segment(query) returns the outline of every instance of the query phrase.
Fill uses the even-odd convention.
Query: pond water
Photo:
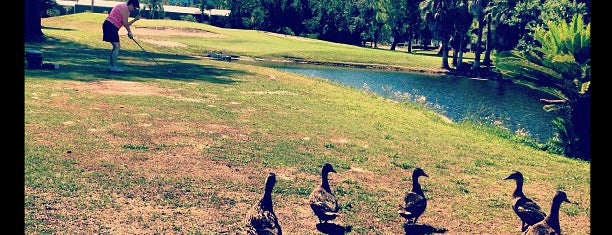
[[[391,71],[312,65],[281,63],[270,63],[266,66],[293,73],[301,74],[315,78],[324,79],[343,85],[374,92],[382,96],[400,101],[405,97],[397,94],[410,94],[411,98],[424,97],[428,105],[438,112],[455,121],[460,121],[469,116],[475,117],[482,122],[490,122],[494,120],[502,120],[502,125],[514,131],[520,130],[528,133],[536,140],[545,141],[553,136],[554,128],[551,122],[555,117],[552,113],[544,112],[540,98],[554,99],[551,95],[505,81],[473,79],[449,75],[427,74]]]

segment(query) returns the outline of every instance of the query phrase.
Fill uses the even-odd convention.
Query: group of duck
[[[549,213],[545,213],[538,204],[524,194],[522,189],[524,179],[522,173],[518,171],[514,171],[503,180],[516,180],[516,187],[512,194],[512,208],[521,221],[521,234],[526,235],[550,235],[561,234],[559,219],[559,210],[562,202],[570,203],[565,192],[558,190],[554,196]],[[282,230],[274,211],[271,194],[276,181],[275,173],[269,173],[265,182],[263,197],[248,211],[245,222],[248,235],[282,235]],[[309,196],[309,203],[314,215],[319,219],[319,224],[330,223],[338,216],[339,209],[337,200],[330,187],[327,176],[331,172],[336,173],[331,163],[324,163],[321,172],[321,184],[313,190]],[[427,205],[427,200],[419,182],[419,176],[430,177],[420,168],[415,168],[412,173],[412,189],[406,192],[399,206],[398,214],[406,220],[405,225],[415,225],[418,218],[425,212]]]

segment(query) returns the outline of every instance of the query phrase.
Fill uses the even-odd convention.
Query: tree
[[[374,47],[377,48],[378,46],[378,42],[381,36],[385,32],[389,32],[389,27],[387,23],[389,19],[389,16],[387,11],[387,7],[390,3],[386,0],[376,0],[373,2],[373,6],[375,13],[374,22],[371,24],[374,26],[373,35]]]
[[[261,9],[261,3],[257,0],[229,0],[229,7],[230,11],[229,20],[231,27],[236,28],[243,29],[248,28],[252,28],[253,22],[253,14],[256,9]]]
[[[520,50],[531,50],[534,44],[536,44],[531,34],[535,28],[542,25],[540,20],[538,19],[542,11],[542,3],[545,1],[539,0],[519,0],[514,7],[506,9],[510,12],[510,18],[506,21],[504,23],[515,27],[516,31],[517,44],[512,48],[516,47]],[[509,34],[502,31],[497,35],[504,34]]]
[[[580,14],[584,16],[588,13],[587,11],[587,7],[585,3],[581,3],[575,0],[557,0],[553,1],[546,1],[541,5],[542,9],[541,13],[539,17],[540,24],[550,21],[556,22],[559,21],[570,21],[575,14]],[[590,22],[590,19],[583,17],[586,22]]]
[[[364,0],[354,1],[328,0],[312,0],[310,6],[313,13],[313,17],[305,21],[306,28],[312,33],[316,35],[318,39],[341,43],[356,45],[362,44],[362,37],[367,28],[366,24],[372,21],[367,21],[363,16],[363,12],[360,6],[363,6]]]
[[[207,17],[209,22],[210,20],[210,13],[211,9],[214,9],[214,2],[211,0],[201,0],[200,6],[199,7],[201,14],[201,20],[202,24],[205,20],[204,19],[204,12],[207,11],[208,11]]]
[[[57,3],[55,0],[39,0],[40,6],[39,4],[40,15],[41,13],[41,18],[51,17],[52,15],[49,14],[49,10],[63,8],[63,7],[58,4]]]
[[[486,13],[485,10],[488,4],[488,0],[474,0],[470,6],[470,11],[474,16],[478,23],[477,36],[476,42],[473,49],[475,54],[474,62],[473,65],[472,70],[476,71],[480,69],[480,64],[481,46],[484,28],[486,23],[485,20]]]
[[[490,0],[489,4],[486,10],[489,22],[489,25],[494,26],[495,30],[492,32],[488,31],[488,36],[492,37],[486,40],[492,41],[493,47],[500,51],[512,50],[516,46],[521,31],[514,21],[512,19],[515,12],[514,10],[518,0]],[[485,54],[490,53],[491,46]]]
[[[387,10],[389,18],[387,24],[389,25],[393,39],[390,50],[395,50],[397,45],[399,41],[404,39],[406,32],[407,24],[406,22],[407,18],[406,1],[390,1],[390,4],[387,5]]]
[[[147,6],[149,9],[149,18],[154,19],[156,19],[163,18],[164,14],[163,0],[147,0],[148,4],[144,7],[146,8]]]
[[[406,3],[406,18],[408,25],[407,36],[408,36],[407,40],[408,44],[407,47],[408,47],[407,51],[408,53],[412,53],[412,43],[414,35],[418,33],[420,30],[419,25],[420,27],[421,21],[419,6],[419,1],[417,0],[407,0]]]
[[[306,32],[303,22],[308,19],[312,18],[312,12],[309,6],[308,0],[285,0],[284,14],[292,17],[285,17],[283,21],[286,27],[290,28],[294,35],[301,35]]]
[[[41,17],[40,10],[39,6],[40,2],[39,0],[26,0],[24,4],[25,4],[24,20],[24,42],[37,42],[44,41],[44,35],[42,32]]]
[[[284,20],[287,16],[283,13],[285,13],[283,8],[284,2],[280,0],[260,0],[262,11],[263,9],[263,16],[261,24],[261,29],[272,32],[280,32],[286,22]]]
[[[558,98],[558,100],[542,100],[546,111],[556,112],[558,116],[553,123],[556,129],[556,137],[553,141],[561,145],[564,154],[571,157],[589,160],[591,156],[590,139],[590,125],[591,97],[590,81],[591,77],[590,42],[590,23],[585,25],[581,14],[576,14],[569,23],[562,21],[558,23],[549,22],[544,26],[536,27],[533,36],[537,43],[533,51],[522,51],[516,50],[500,53],[496,57],[496,64],[504,76],[509,77],[512,81],[544,91]]]
[[[454,43],[450,43],[453,48],[453,65],[457,68],[461,68],[463,61],[463,49],[467,40],[467,32],[469,31],[471,24],[473,20],[472,16],[469,11],[467,0],[459,0],[451,9],[451,13],[454,19],[453,21],[454,33],[452,39]]]
[[[485,21],[487,29],[487,35],[485,45],[485,53],[482,64],[486,66],[490,66],[492,65],[492,61],[490,56],[491,54],[492,47],[491,42],[491,35],[492,37],[491,31],[491,27],[492,17],[490,13],[486,13]]]
[[[421,3],[420,7],[424,15],[424,19],[427,23],[429,28],[441,43],[441,47],[442,63],[441,68],[451,70],[448,62],[448,46],[450,35],[453,31],[453,23],[452,14],[450,14],[450,8],[453,4],[453,0],[426,0]]]

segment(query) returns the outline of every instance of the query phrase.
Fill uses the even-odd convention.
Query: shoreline
[[[348,62],[340,62],[318,61],[299,59],[258,58],[235,55],[231,55],[232,60],[238,60],[254,62],[265,62],[288,63],[300,64],[317,65],[352,68],[373,69],[391,71],[410,72],[428,74],[450,75],[469,78],[471,79],[486,80],[501,80],[502,78],[499,72],[494,71],[495,66],[486,67],[482,67],[478,74],[468,69],[466,70],[450,69],[452,70],[440,69],[427,69],[406,67],[404,66],[379,64],[372,64]],[[216,59],[209,57],[205,57],[211,59]]]

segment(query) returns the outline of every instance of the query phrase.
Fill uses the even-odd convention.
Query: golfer
[[[110,55],[110,63],[108,69],[112,72],[123,72],[124,70],[117,65],[117,61],[120,49],[120,43],[119,36],[118,32],[121,27],[125,27],[127,31],[127,36],[131,39],[133,39],[133,35],[131,31],[130,26],[135,22],[140,19],[139,13],[133,20],[129,21],[128,20],[131,11],[134,11],[135,9],[139,9],[139,0],[128,0],[124,3],[120,3],[114,7],[112,9],[105,20],[102,27],[103,29],[103,41],[111,43],[112,47]]]

